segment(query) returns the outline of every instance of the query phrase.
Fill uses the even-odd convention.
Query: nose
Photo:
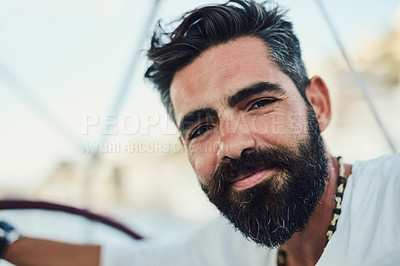
[[[224,122],[220,121],[220,135],[219,146],[217,152],[217,156],[219,160],[223,160],[228,158],[233,159],[239,158],[244,151],[254,149],[256,146],[256,141],[250,131],[248,126],[245,121],[243,121],[236,119],[231,119]]]

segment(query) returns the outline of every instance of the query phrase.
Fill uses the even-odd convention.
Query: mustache
[[[264,147],[250,150],[243,152],[239,158],[231,159],[230,158],[220,163],[212,178],[208,184],[201,186],[207,195],[220,193],[225,189],[226,189],[240,177],[250,175],[256,172],[270,168],[275,168],[285,170],[289,168],[290,164],[298,155],[288,149],[280,149],[272,147]]]

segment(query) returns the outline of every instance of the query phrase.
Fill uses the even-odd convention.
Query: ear
[[[330,122],[331,118],[331,104],[328,89],[321,77],[316,76],[310,79],[310,83],[306,89],[306,96],[312,107],[314,111],[319,124],[320,130],[322,133],[326,129]]]

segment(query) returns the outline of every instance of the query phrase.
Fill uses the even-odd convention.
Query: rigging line
[[[17,77],[0,59],[0,76],[3,80],[8,88],[30,108],[38,115],[50,125],[53,127],[50,127],[62,136],[80,150],[82,150],[83,145],[83,141],[77,136],[70,131],[64,126],[60,122],[61,120],[55,117],[50,110],[39,97],[32,92],[21,80],[19,77]]]
[[[134,76],[137,65],[140,60],[137,57],[137,53],[144,45],[147,38],[148,33],[148,29],[150,29],[152,25],[156,15],[161,2],[161,0],[155,0],[152,8],[145,24],[143,28],[140,36],[137,43],[137,49],[134,49],[133,55],[126,70],[121,83],[117,92],[116,96],[108,114],[116,114],[120,111],[125,100]],[[99,140],[105,141],[110,135],[104,133],[107,132],[107,124],[100,133]]]
[[[364,96],[367,101],[376,121],[389,145],[392,152],[396,153],[396,148],[383,123],[380,118],[366,85],[360,74],[356,71],[343,45],[327,12],[321,0],[315,0],[329,28],[336,42],[336,43],[340,50],[342,55],[344,58],[351,72],[362,92]]]
[[[154,3],[146,22],[142,30],[140,38],[138,38],[137,49],[133,49],[133,55],[126,70],[121,83],[118,90],[117,95],[113,103],[112,103],[110,111],[107,114],[117,115],[117,113],[121,108],[131,85],[138,62],[136,50],[137,51],[142,47],[143,47],[146,40],[147,39],[148,29],[150,29],[154,19],[156,15],[161,2],[161,0],[154,0]],[[91,202],[91,196],[92,179],[96,174],[97,166],[100,161],[100,149],[89,149],[91,150],[89,162],[87,166],[85,178],[83,200],[86,206],[89,207]],[[109,134],[106,134],[107,130],[107,125],[105,125],[100,132],[98,144],[99,143],[105,142],[109,136]]]

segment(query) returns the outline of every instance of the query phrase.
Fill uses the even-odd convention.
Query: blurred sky
[[[104,126],[104,122],[115,98],[128,66],[132,60],[139,61],[131,85],[118,115],[120,119],[109,118],[110,125],[116,121],[119,129],[115,134],[111,130],[108,139],[139,138],[147,135],[174,134],[174,128],[169,123],[157,95],[142,78],[146,64],[140,39],[154,1],[102,0],[36,1],[28,0],[0,0],[0,186],[7,187],[38,185],[58,162],[65,160],[78,161],[88,157],[83,151],[84,145],[98,140]],[[398,7],[398,0],[375,1],[371,0],[344,0],[328,1],[324,3],[347,49],[351,52],[364,40],[388,32]],[[314,1],[281,0],[277,2],[290,9],[288,15],[293,22],[303,49],[306,65],[311,65],[340,54]],[[189,9],[210,2],[198,0],[163,0],[156,17],[169,21]],[[121,119],[129,122],[125,126],[131,134],[127,135],[121,132]],[[137,131],[135,121],[140,123]]]

